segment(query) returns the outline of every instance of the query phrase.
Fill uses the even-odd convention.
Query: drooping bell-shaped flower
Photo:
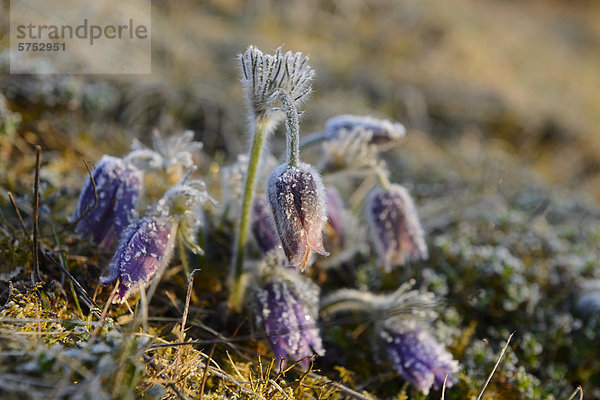
[[[124,302],[128,296],[139,291],[140,287],[145,287],[156,277],[160,275],[169,262],[173,252],[177,230],[177,219],[156,216],[143,218],[131,225],[123,236],[120,244],[110,264],[107,274],[101,277],[101,283],[107,285],[119,278],[119,286],[113,302],[118,303]]]
[[[207,200],[211,200],[204,189],[204,185],[196,180],[185,184],[179,184],[167,191],[163,197],[155,206],[150,208],[147,216],[131,224],[121,239],[119,246],[108,267],[105,275],[101,277],[101,283],[107,285],[119,279],[119,288],[112,302],[117,303],[123,302],[132,294],[147,286],[155,279],[159,277],[170,262],[176,240],[180,241],[185,246],[196,252],[202,252],[196,242],[196,232],[201,220],[199,207]]]
[[[317,326],[319,290],[317,286],[294,270],[286,270],[278,266],[274,273],[263,277],[253,293],[253,310],[258,327],[264,331],[276,357],[282,360],[282,366],[291,360],[301,360],[314,354],[324,355],[324,350]],[[304,368],[308,368],[308,358],[300,363]]]
[[[259,196],[254,199],[252,211],[251,228],[254,238],[261,250],[266,253],[280,245],[280,240],[275,227],[271,211],[268,203],[265,197]]]
[[[446,386],[451,386],[455,381],[454,375],[459,369],[458,363],[446,349],[416,320],[406,320],[399,324],[384,326],[378,334],[385,347],[389,358],[394,369],[406,379],[419,388],[424,394],[428,394],[431,387],[440,388],[448,375]]]
[[[354,289],[342,289],[330,294],[321,300],[321,312],[324,317],[342,312],[362,312],[365,318],[374,318],[373,334],[375,349],[389,360],[395,370],[425,393],[429,392],[431,386],[439,387],[448,375],[447,385],[451,386],[455,381],[455,374],[459,368],[458,363],[429,330],[429,326],[425,321],[437,318],[435,307],[439,304],[432,293],[419,290],[412,290],[414,280],[401,285],[396,291],[386,294],[375,294]]]
[[[421,226],[413,200],[405,188],[395,183],[386,189],[379,187],[373,190],[366,201],[365,208],[371,238],[381,262],[388,272],[394,265],[402,265],[409,259],[425,259],[429,256],[424,238],[424,232]]]
[[[143,172],[134,166],[125,162],[121,159],[104,155],[92,173],[94,183],[88,179],[80,195],[76,209],[70,219],[72,221],[78,221],[75,230],[82,237],[92,236],[93,241],[101,246],[101,250],[106,250],[136,216],[137,204],[142,191],[143,179]],[[97,199],[96,201],[94,191],[96,192]]]
[[[346,114],[348,115],[340,115],[332,118],[327,121],[325,129],[325,134],[327,139],[335,139],[341,136],[350,135],[353,131],[362,130],[369,133],[367,143],[377,145],[383,145],[399,141],[406,135],[406,128],[400,123],[384,119],[379,119],[369,116],[361,116]]]
[[[323,246],[322,239],[322,231],[327,218],[324,192],[320,176],[309,164],[299,162],[296,166],[284,164],[273,170],[267,184],[267,194],[271,207],[277,231],[283,247],[290,264],[303,271],[306,267],[310,256],[313,251],[322,255],[328,255]]]

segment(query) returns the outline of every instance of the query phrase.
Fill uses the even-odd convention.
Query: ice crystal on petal
[[[160,276],[170,260],[173,251],[177,229],[177,220],[166,217],[146,217],[132,224],[126,231],[105,275],[101,279],[102,284],[107,285],[119,279],[119,285],[118,290],[113,300],[114,303],[124,302],[128,296],[137,292],[141,287],[145,287],[154,279]]]
[[[308,57],[304,57],[300,52],[294,53],[290,51],[283,53],[279,47],[273,55],[265,54],[254,46],[250,46],[244,54],[240,54],[239,58],[242,72],[242,80],[248,101],[255,116],[265,115],[271,108],[274,100],[273,95],[277,89],[281,89],[292,98],[293,102],[298,106],[307,99],[311,91],[311,83],[315,73],[308,63]]]
[[[296,167],[284,164],[273,170],[267,184],[267,193],[273,214],[275,225],[287,257],[292,265],[304,270],[309,260],[311,251],[324,255],[328,255],[323,246],[322,239],[322,230],[327,219],[324,193],[320,176],[309,164],[301,163]]]
[[[405,320],[400,324],[385,324],[379,332],[379,337],[385,348],[395,370],[421,390],[424,394],[428,394],[431,386],[438,388],[442,385],[446,376],[449,376],[445,385],[450,386],[455,382],[454,374],[458,371],[459,367],[458,363],[452,356],[417,320]]]
[[[422,228],[413,202],[407,190],[402,186],[394,184],[387,189],[377,188],[373,190],[366,202],[366,213],[371,237],[381,262],[389,272],[394,265],[402,265],[409,259],[424,259],[428,257],[427,247],[424,238],[424,232]]]
[[[277,273],[265,275],[259,287],[255,288],[253,298],[253,307],[257,324],[266,334],[276,357],[284,360],[283,365],[290,359],[299,360],[314,354],[323,355],[325,353],[316,323],[318,315],[317,311],[319,292],[318,287],[307,279],[299,275],[296,271],[279,269]],[[308,360],[303,360],[302,364],[304,368],[308,368]]]
[[[75,231],[82,237],[92,236],[94,242],[101,245],[101,249],[106,250],[136,216],[136,209],[142,189],[143,179],[143,173],[135,167],[126,163],[121,159],[105,155],[101,159],[92,174],[96,188],[97,201],[94,207],[94,186],[89,178],[80,195],[76,209],[70,219],[78,222]]]

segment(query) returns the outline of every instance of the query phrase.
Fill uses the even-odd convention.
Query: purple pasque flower
[[[70,221],[78,221],[75,230],[81,237],[92,236],[92,240],[100,246],[102,250],[108,249],[116,238],[123,232],[131,221],[135,218],[138,201],[142,191],[143,179],[143,172],[134,166],[125,162],[121,159],[104,155],[94,170],[92,176],[96,187],[97,201],[94,207],[94,186],[89,178],[80,195],[78,203]]]
[[[261,250],[266,253],[280,245],[281,243],[274,224],[273,217],[270,210],[270,207],[265,197],[259,196],[253,200],[251,223],[251,230],[256,241]]]
[[[323,246],[322,239],[322,231],[327,219],[325,201],[322,182],[318,173],[309,164],[300,163],[296,166],[284,164],[274,169],[268,180],[267,187],[267,195],[271,206],[276,228],[284,250],[291,265],[298,268],[302,271],[306,268],[310,256],[313,251],[322,255],[328,255]]]
[[[119,287],[113,303],[124,302],[130,295],[135,293],[160,276],[169,263],[171,258],[176,240],[197,253],[202,251],[196,242],[196,232],[201,220],[199,206],[208,200],[212,200],[204,189],[204,184],[198,181],[193,181],[186,184],[179,184],[167,191],[158,203],[149,209],[148,216],[131,224],[121,239],[119,246],[105,274],[101,279],[102,284],[107,285],[119,279]]]
[[[415,206],[411,197],[405,188],[395,183],[386,188],[378,187],[372,191],[367,200],[365,205],[368,224],[372,241],[382,263],[387,271],[391,270],[392,266],[404,264],[409,259],[425,259],[429,256],[424,238],[424,232],[421,226]]]
[[[447,385],[451,386],[455,381],[454,375],[459,369],[458,363],[446,349],[422,326],[416,320],[388,321],[383,322],[383,326],[379,333],[379,337],[383,344],[394,369],[406,379],[419,388],[424,394],[428,394],[431,387],[440,388],[446,376],[448,376]]]
[[[325,353],[316,323],[318,315],[318,308],[319,290],[317,286],[294,270],[286,270],[276,265],[272,272],[263,277],[262,281],[254,291],[253,300],[253,309],[257,324],[267,336],[276,358],[282,359],[282,367],[290,360],[301,360],[316,353],[321,356]],[[308,358],[300,363],[304,368],[308,368]]]
[[[326,189],[326,199],[327,221],[325,232],[327,238],[337,246],[343,246],[346,234],[344,223],[344,206],[342,198],[336,188],[332,186],[328,186]]]
[[[156,216],[143,218],[129,226],[109,266],[106,274],[100,278],[102,284],[107,285],[119,279],[119,286],[112,303],[123,303],[130,295],[139,291],[140,287],[145,287],[154,279],[161,274],[170,261],[174,247],[178,224],[176,219],[164,216]]]
[[[369,116],[361,116],[346,114],[348,115],[339,115],[328,120],[325,129],[325,134],[327,139],[335,139],[343,136],[352,134],[352,131],[361,130],[369,133],[367,144],[382,145],[396,142],[403,138],[406,134],[406,129],[402,124],[384,119],[379,119]]]

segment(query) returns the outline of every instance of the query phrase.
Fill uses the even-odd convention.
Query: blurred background
[[[152,74],[148,76],[7,76],[8,54],[4,52],[0,85],[15,111],[22,112],[28,130],[36,132],[49,148],[55,147],[49,138],[58,131],[72,142],[71,148],[93,159],[113,147],[128,146],[131,135],[144,138],[155,125],[163,130],[193,129],[211,154],[222,151],[226,159],[245,149],[245,115],[236,56],[252,43],[267,53],[282,45],[285,50],[301,51],[309,57],[317,73],[312,100],[307,103],[302,126],[305,133],[321,130],[326,119],[340,113],[372,114],[396,119],[437,147],[459,146],[455,151],[473,152],[473,143],[482,153],[497,151],[516,156],[515,161],[531,168],[547,182],[600,199],[600,69],[600,4],[595,2],[536,1],[526,2],[491,0],[470,1],[310,0],[301,2],[260,0],[152,1]],[[3,0],[0,21],[0,47],[8,48],[8,1]],[[77,149],[78,142],[96,137],[113,138],[94,148]],[[56,104],[52,110],[30,107],[36,101]],[[32,111],[46,120],[28,118]],[[282,147],[278,140],[274,140],[275,153]]]

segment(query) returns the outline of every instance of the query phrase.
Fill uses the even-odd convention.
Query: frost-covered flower
[[[379,119],[369,116],[357,116],[349,115],[340,115],[332,118],[327,121],[325,129],[325,135],[328,140],[335,139],[344,136],[350,135],[353,131],[357,131],[361,130],[368,133],[367,144],[381,145],[396,142],[405,137],[406,133],[405,127],[400,123],[384,119]]]
[[[265,54],[254,46],[250,46],[245,53],[239,55],[242,73],[242,81],[251,110],[256,118],[269,112],[275,100],[273,96],[278,89],[289,95],[297,107],[308,98],[311,91],[311,83],[315,73],[308,63],[308,57],[304,57],[301,52],[294,53],[290,51],[283,53],[279,47],[273,55]]]
[[[320,175],[308,164],[300,163],[296,166],[291,166],[284,164],[273,170],[267,184],[267,194],[272,210],[276,228],[282,243],[283,248],[291,264],[303,271],[308,263],[311,251],[324,255],[328,255],[323,246],[322,239],[322,233],[324,225],[327,219],[324,193]]]
[[[254,199],[252,210],[251,229],[254,237],[258,245],[263,252],[266,253],[280,245],[281,243],[274,225],[273,217],[272,216],[269,205],[265,197],[259,196]]]
[[[102,251],[108,249],[113,242],[125,229],[132,220],[137,216],[136,211],[138,201],[142,191],[143,179],[143,172],[134,166],[127,163],[121,159],[105,155],[101,159],[92,174],[96,189],[97,201],[94,207],[95,196],[92,181],[88,179],[80,195],[76,209],[70,219],[72,221],[78,221],[75,231],[82,237],[92,236],[93,241],[101,246]]]
[[[148,216],[132,223],[122,237],[118,248],[104,276],[101,277],[101,283],[107,285],[119,279],[119,287],[113,303],[124,302],[128,296],[139,291],[140,287],[145,287],[156,278],[160,276],[169,263],[174,249],[175,240],[179,240],[187,247],[196,252],[202,251],[196,242],[196,231],[200,224],[201,218],[199,207],[210,198],[204,189],[203,182],[193,181],[186,184],[179,184],[169,190],[157,204],[149,209]]]
[[[257,325],[267,336],[276,357],[283,360],[283,365],[291,359],[300,360],[316,353],[321,356],[325,353],[316,323],[318,315],[319,288],[313,283],[294,270],[287,270],[276,265],[263,274],[254,290],[253,297],[253,310]],[[308,360],[304,360],[300,363],[304,368],[308,368]]]
[[[393,368],[405,378],[413,383],[427,395],[432,385],[439,387],[448,374],[448,386],[455,382],[454,374],[459,370],[459,365],[444,347],[429,331],[425,321],[435,318],[437,314],[434,308],[438,303],[432,293],[411,289],[415,281],[411,281],[402,285],[394,292],[387,294],[374,294],[353,289],[341,289],[323,298],[321,302],[321,312],[325,315],[343,312],[361,312],[375,321],[373,331],[375,349],[384,354],[391,362]]]
[[[106,275],[101,277],[101,283],[107,285],[120,278],[118,290],[113,300],[114,303],[120,303],[125,301],[129,295],[136,293],[140,287],[145,287],[156,277],[160,275],[169,262],[173,252],[178,225],[177,220],[167,217],[146,217],[132,224],[123,236],[120,244],[110,264]]]
[[[367,116],[341,115],[330,119],[326,124],[322,147],[325,156],[321,164],[321,169],[335,170],[340,169],[356,169],[374,167],[377,163],[378,153],[385,148],[398,142],[405,136],[406,131],[403,125],[399,123]]]
[[[386,189],[379,187],[373,190],[366,201],[365,209],[371,237],[381,262],[387,271],[391,270],[392,266],[404,264],[409,259],[425,259],[429,256],[424,238],[424,232],[421,226],[413,200],[405,188],[394,183]]]
[[[346,235],[346,228],[344,225],[344,207],[343,202],[339,193],[335,187],[331,186],[326,188],[326,200],[327,220],[327,224],[325,229],[326,237],[330,237],[332,243],[338,246],[343,245]]]
[[[385,346],[389,358],[395,370],[421,390],[424,394],[428,394],[431,386],[439,389],[448,375],[447,385],[451,386],[455,381],[454,375],[459,369],[458,363],[444,347],[417,320],[401,320],[390,324],[385,324],[379,332],[379,337]]]

